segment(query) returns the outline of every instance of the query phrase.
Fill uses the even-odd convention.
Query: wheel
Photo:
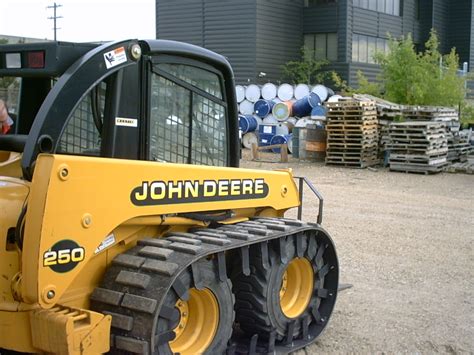
[[[201,259],[184,269],[173,279],[168,271],[178,267],[178,260],[183,254],[174,253],[176,259],[169,258],[166,262],[148,257],[144,257],[146,250],[142,246],[152,242],[145,242],[116,257],[107,271],[101,284],[91,295],[91,309],[112,316],[111,341],[111,354],[155,354],[166,355],[178,353],[182,355],[207,354],[220,354],[224,352],[232,334],[234,318],[234,299],[231,282],[228,278],[219,275],[217,260],[211,257]],[[153,248],[149,250],[162,252],[166,249]]]
[[[334,306],[337,290],[338,277],[337,268],[337,258],[331,241],[323,233],[313,234],[301,234],[286,237],[269,245],[268,256],[270,267],[265,267],[265,257],[262,253],[262,248],[254,247],[250,249],[250,275],[246,276],[241,272],[233,272],[232,280],[236,299],[236,321],[244,332],[251,336],[257,334],[261,337],[268,339],[273,333],[277,341],[296,338],[306,335],[312,337],[318,336],[325,326]],[[234,264],[234,270],[239,268]]]
[[[169,292],[165,297],[163,307],[173,307],[179,311],[179,317],[175,320],[169,320],[159,316],[157,327],[157,335],[171,330],[175,333],[175,338],[167,343],[159,345],[157,349],[159,354],[178,353],[182,355],[189,355],[206,353],[211,354],[219,354],[224,352],[231,335],[234,318],[232,286],[230,280],[224,281],[219,281],[212,260],[203,259],[197,263],[202,279],[202,289],[192,288],[192,276],[190,272],[183,272],[178,279],[188,290],[189,298],[185,300],[180,299],[175,292]]]

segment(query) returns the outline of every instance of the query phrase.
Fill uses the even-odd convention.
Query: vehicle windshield
[[[9,115],[13,118],[18,115],[20,100],[20,96],[21,78],[17,77],[0,77],[0,98],[6,105]]]

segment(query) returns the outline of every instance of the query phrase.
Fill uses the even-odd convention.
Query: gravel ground
[[[296,175],[307,176],[322,193],[325,199],[323,224],[335,241],[340,263],[340,282],[353,284],[353,288],[340,292],[335,310],[326,331],[316,343],[296,354],[337,353],[474,353],[474,255],[473,250],[474,228],[474,175],[453,174],[421,175],[390,172],[380,168],[376,170],[331,167],[318,163],[300,163],[292,160],[287,164],[242,161],[243,168],[274,169],[291,167]],[[317,214],[317,205],[308,192],[305,197],[304,219],[309,220]]]

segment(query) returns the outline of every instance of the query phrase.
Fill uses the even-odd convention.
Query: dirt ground
[[[325,332],[317,342],[296,354],[337,353],[474,353],[474,254],[473,250],[474,230],[474,175],[441,173],[436,175],[422,175],[391,172],[382,168],[374,170],[324,166],[320,163],[300,163],[294,160],[287,164],[252,162],[243,159],[240,167],[264,169],[293,168],[295,175],[308,177],[324,196],[324,216],[322,225],[329,231],[335,241],[340,263],[340,282],[353,284],[353,288],[341,292],[338,296],[335,311]],[[304,220],[310,220],[317,215],[317,202],[308,192],[305,197]]]

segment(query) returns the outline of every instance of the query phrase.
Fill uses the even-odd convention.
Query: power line
[[[54,24],[53,31],[54,29],[54,41],[58,40],[57,39],[57,30],[62,28],[58,28],[57,25],[57,19],[63,18],[63,16],[57,16],[57,8],[62,7],[62,5],[55,2],[54,1],[54,5],[46,7],[49,9],[52,8],[53,10],[53,15],[52,17],[48,17],[48,19],[53,20]]]

